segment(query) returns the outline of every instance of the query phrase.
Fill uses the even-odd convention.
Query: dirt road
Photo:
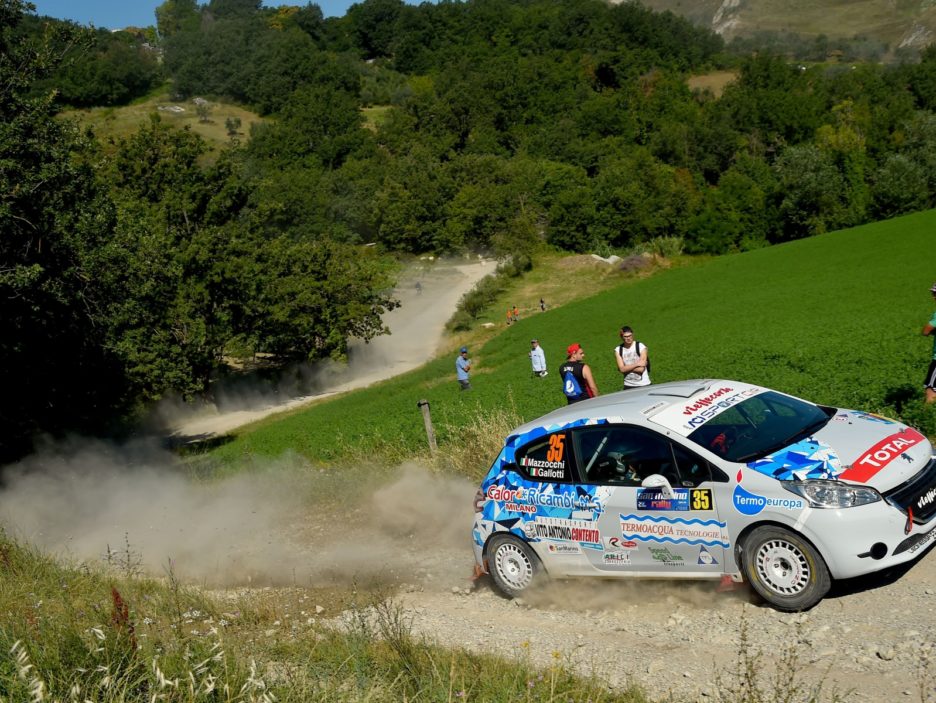
[[[227,432],[273,414],[297,408],[326,396],[363,387],[416,368],[435,356],[444,335],[444,325],[453,314],[460,298],[484,276],[494,271],[494,263],[486,260],[460,264],[442,263],[424,266],[417,272],[411,272],[394,294],[401,306],[383,316],[383,320],[391,332],[368,342],[352,342],[347,366],[328,362],[292,370],[292,376],[298,380],[293,388],[281,378],[277,383],[255,383],[251,385],[216,389],[217,402],[204,405],[194,410],[190,407],[165,408],[163,414],[168,417],[169,434],[177,438],[206,438]],[[313,386],[314,392],[300,392],[302,386]],[[415,289],[418,280],[421,290]]]

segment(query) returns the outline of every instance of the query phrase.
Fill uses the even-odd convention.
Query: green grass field
[[[229,442],[200,457],[210,468],[225,470],[293,451],[318,464],[355,457],[390,463],[423,452],[426,442],[417,400],[429,399],[440,445],[458,444],[479,418],[496,412],[530,420],[565,402],[555,373],[544,379],[533,379],[527,357],[530,337],[540,338],[550,370],[559,367],[567,344],[581,342],[602,393],[618,390],[621,382],[611,355],[620,325],[629,323],[650,350],[654,382],[719,376],[763,384],[819,402],[899,416],[932,434],[936,431],[934,412],[923,408],[921,382],[933,343],[918,333],[933,312],[929,288],[936,278],[936,210],[768,248],[702,261],[696,265],[661,271],[577,302],[527,317],[471,351],[473,391],[460,393],[454,377],[454,352],[394,380],[243,429]],[[483,472],[493,457],[478,455],[476,472]]]

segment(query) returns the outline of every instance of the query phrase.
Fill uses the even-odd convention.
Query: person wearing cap
[[[566,396],[568,404],[577,402],[600,395],[589,366],[583,362],[585,352],[578,343],[573,343],[567,349],[567,361],[561,366],[559,371],[563,386],[563,391]]]
[[[934,340],[932,356],[924,382],[925,396],[925,402],[928,404],[936,402],[936,313],[935,311],[930,320],[922,329],[921,333],[925,336],[933,336]],[[936,283],[929,289],[936,303]]]
[[[531,339],[531,350],[529,354],[532,366],[533,376],[542,377],[548,375],[544,351],[539,345],[538,339]]]
[[[468,350],[466,346],[461,347],[459,355],[456,359],[455,363],[457,380],[462,391],[469,390],[471,387],[469,379],[469,372],[471,368],[471,362],[468,356]]]

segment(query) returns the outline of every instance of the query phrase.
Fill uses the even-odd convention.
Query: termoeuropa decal
[[[925,437],[915,429],[907,427],[903,430],[887,437],[874,445],[853,462],[852,466],[844,471],[839,478],[858,482],[865,483],[898,457],[912,463],[913,459],[910,455],[905,453],[907,449],[925,441]]]
[[[733,503],[736,510],[740,513],[746,515],[756,515],[768,507],[778,508],[788,510],[803,510],[806,506],[805,501],[799,498],[792,497],[776,498],[757,495],[746,490],[741,485],[743,470],[738,469],[737,482],[733,495]]]
[[[622,538],[647,542],[667,542],[675,544],[703,545],[712,547],[719,546],[725,548],[729,547],[729,541],[726,531],[726,523],[715,520],[709,520],[674,518],[620,514]]]

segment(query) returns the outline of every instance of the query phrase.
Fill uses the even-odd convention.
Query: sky
[[[31,0],[36,7],[37,14],[62,19],[68,19],[85,25],[92,24],[98,28],[118,29],[129,26],[145,27],[156,24],[155,9],[165,0]],[[344,15],[347,9],[356,0],[319,0],[317,3],[326,17]],[[302,6],[310,0],[294,0],[290,2],[265,2],[269,5],[290,4]]]

